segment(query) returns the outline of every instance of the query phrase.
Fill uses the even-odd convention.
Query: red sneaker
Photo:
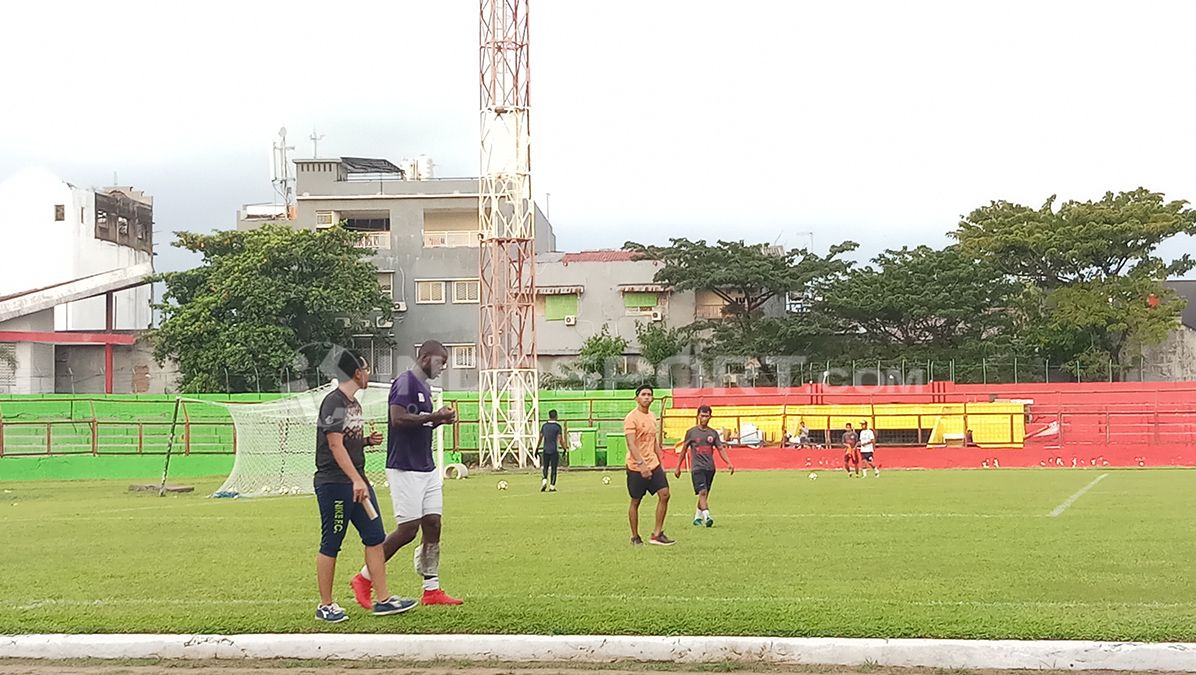
[[[462,600],[450,596],[441,589],[435,590],[425,590],[422,596],[421,604],[426,605],[459,605],[464,604]]]
[[[372,594],[372,582],[359,573],[351,579],[350,585],[354,593],[356,601],[364,608],[369,609],[373,609]]]

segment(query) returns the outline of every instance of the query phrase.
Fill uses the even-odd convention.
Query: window
[[[550,321],[563,321],[566,316],[576,316],[578,313],[578,295],[574,294],[564,294],[562,295],[549,295],[545,296],[545,320]]]
[[[333,211],[316,211],[316,227],[319,228],[331,227],[335,222],[335,217]]]
[[[416,281],[417,299],[417,303],[422,304],[443,304],[445,301],[445,281]]]
[[[123,236],[127,236],[129,232],[129,228],[128,219],[123,216],[117,216],[117,231],[118,235]]]
[[[656,311],[659,303],[659,297],[657,293],[647,292],[626,292],[624,295],[624,301],[627,315],[632,316],[650,315],[652,312]]]
[[[16,345],[12,343],[0,343],[0,392],[7,393],[12,393],[16,385]]]
[[[452,302],[457,304],[470,303],[478,303],[480,300],[480,282],[477,280],[458,280],[453,282]]]
[[[382,292],[388,295],[392,295],[393,293],[394,272],[388,271],[379,271],[377,274],[377,278],[379,287]]]
[[[96,216],[96,224],[98,229],[107,230],[109,226],[108,212],[97,209]]]
[[[80,207],[79,212],[79,221],[81,224],[85,222],[85,207]]]
[[[65,205],[59,204],[54,206],[55,222],[61,222],[65,221]]]
[[[451,367],[455,368],[470,369],[477,367],[476,360],[476,346],[472,344],[467,345],[455,345],[450,347],[451,353]]]

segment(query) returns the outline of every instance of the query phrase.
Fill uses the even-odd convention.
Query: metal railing
[[[425,232],[423,236],[423,247],[428,248],[455,247],[479,247],[479,232],[469,231],[445,231],[443,232]]]

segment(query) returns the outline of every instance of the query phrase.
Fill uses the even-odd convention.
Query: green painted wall
[[[165,455],[129,455],[67,456],[17,457],[7,456],[0,461],[0,481],[99,479],[145,479],[153,483],[161,479]],[[232,468],[234,456],[227,455],[206,455],[172,456],[170,467],[170,480],[175,481],[181,478],[228,475]]]

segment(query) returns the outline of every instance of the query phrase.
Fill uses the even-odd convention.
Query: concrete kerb
[[[689,663],[733,662],[799,665],[890,666],[953,668],[1098,670],[1196,672],[1196,643],[1137,643],[1061,641],[803,638],[465,635],[296,634],[198,635],[124,634],[97,635],[0,635],[0,658],[51,659],[345,659],[394,658],[409,661],[461,660],[479,662],[599,662],[630,661]]]

